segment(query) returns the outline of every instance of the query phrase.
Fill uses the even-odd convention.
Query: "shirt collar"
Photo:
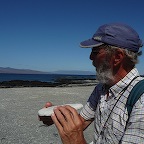
[[[115,95],[122,91],[135,77],[139,76],[139,73],[137,69],[135,68],[133,69],[122,79],[114,85],[111,87],[110,88],[110,89],[114,94]]]

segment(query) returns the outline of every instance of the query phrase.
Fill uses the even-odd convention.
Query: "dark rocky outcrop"
[[[78,86],[89,86],[94,85],[98,82],[96,80],[92,79],[68,79],[62,78],[60,79],[55,80],[57,81],[51,82],[46,82],[36,81],[32,81],[16,80],[6,81],[0,82],[0,88],[6,88],[21,87],[64,87],[69,86],[67,87]]]

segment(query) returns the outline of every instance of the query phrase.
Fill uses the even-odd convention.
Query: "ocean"
[[[0,74],[0,82],[6,81],[17,80],[31,81],[35,81],[48,82],[55,82],[55,80],[60,79],[66,79],[64,78],[73,79],[94,79],[97,77],[94,75],[73,75],[57,74]]]

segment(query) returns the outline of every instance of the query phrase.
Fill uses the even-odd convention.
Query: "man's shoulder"
[[[93,90],[98,91],[103,91],[105,87],[105,84],[99,83],[95,86],[95,89]]]
[[[135,87],[137,84],[138,87],[137,92],[139,92],[140,94],[140,98],[138,100],[138,104],[140,101],[141,105],[142,103],[144,107],[144,88],[143,90],[144,86],[144,77],[139,77],[136,84],[135,83]],[[140,93],[141,90],[143,92]],[[136,101],[136,103],[137,103],[137,102]]]

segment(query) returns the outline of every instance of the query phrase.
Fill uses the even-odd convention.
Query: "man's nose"
[[[91,52],[89,57],[90,61],[91,59],[92,61],[94,56],[92,52]]]

